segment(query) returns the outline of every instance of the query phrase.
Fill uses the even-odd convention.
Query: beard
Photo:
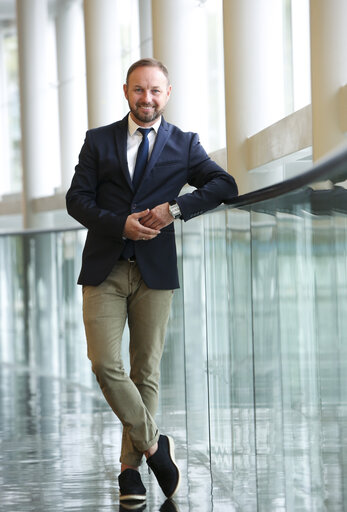
[[[164,112],[164,108],[160,109],[156,108],[154,105],[148,104],[142,104],[136,103],[134,107],[132,107],[129,103],[130,110],[134,117],[138,120],[144,123],[147,123],[152,122],[159,118],[162,114]],[[153,107],[153,111],[146,113],[141,112],[140,109],[142,107]]]

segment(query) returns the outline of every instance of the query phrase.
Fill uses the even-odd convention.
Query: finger
[[[153,235],[143,235],[139,236],[138,240],[147,241],[151,240],[157,237],[159,235],[157,234]]]
[[[141,218],[140,222],[143,226],[155,229],[157,228],[154,226],[158,226],[160,223],[161,219],[157,217],[158,216],[152,214],[152,210],[149,214],[142,218]]]
[[[159,230],[163,227],[165,226],[159,221],[158,221],[154,223],[150,226],[149,227],[153,228],[151,229]]]
[[[146,227],[143,227],[143,228],[140,232],[141,235],[144,236],[157,236],[160,232],[159,230]]]
[[[148,214],[150,210],[148,209],[145,210],[140,212],[137,212],[131,215],[136,219],[138,219],[144,217]]]
[[[141,222],[141,225],[147,228],[152,228],[153,225],[155,221],[150,217],[146,217],[148,218],[141,219],[140,224]]]
[[[144,225],[148,228],[149,228],[157,230],[161,227],[161,225],[160,221],[154,219]]]
[[[139,221],[142,225],[144,225],[150,221],[152,217],[151,213],[149,212],[148,214],[140,218]]]
[[[144,228],[140,230],[138,234],[139,239],[146,240],[154,238],[159,234],[161,233],[159,232],[161,231],[148,228]]]

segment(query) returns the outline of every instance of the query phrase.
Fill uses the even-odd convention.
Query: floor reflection
[[[231,472],[219,471],[217,466],[213,468],[213,479],[202,446],[187,449],[187,436],[182,415],[175,413],[158,419],[165,430],[174,435],[177,449],[176,458],[182,472],[182,483],[175,501],[166,500],[156,482],[153,474],[149,475],[144,464],[141,472],[143,481],[147,489],[147,503],[134,508],[119,504],[117,477],[120,465],[118,459],[121,436],[120,426],[100,394],[58,379],[33,375],[9,366],[0,366],[0,509],[9,512],[51,512],[70,511],[103,512],[133,510],[151,512],[274,512],[318,511],[341,512],[345,510],[347,487],[343,477],[346,473],[346,407],[342,404],[337,408],[325,407],[320,419],[310,410],[296,417],[293,412],[283,411],[277,439],[270,437],[270,425],[276,420],[271,411],[265,408],[257,411],[258,438],[257,469],[254,473],[254,456],[236,452],[242,445],[242,437],[236,437]],[[244,418],[234,410],[234,420],[245,426]]]
[[[101,512],[130,510],[119,505],[117,481],[119,466],[118,458],[121,434],[118,422],[101,397],[61,380],[31,375],[8,366],[0,366],[0,437],[1,441],[0,464],[0,510],[11,512],[72,511]],[[187,473],[183,475],[181,491],[177,501],[166,500],[154,480],[154,476],[148,474],[147,468],[143,467],[142,476],[148,496],[146,505],[135,510],[171,512],[184,512],[189,510],[188,498]],[[186,473],[185,450],[180,448],[178,443],[177,459],[184,473]],[[195,510],[207,511],[213,510],[208,502]],[[200,483],[207,489],[212,488],[209,475],[207,481]]]

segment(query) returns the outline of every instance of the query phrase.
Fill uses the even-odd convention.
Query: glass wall
[[[291,181],[291,191],[267,199],[268,191],[264,190],[252,204],[221,208],[209,214],[178,225],[177,234],[181,288],[175,294],[162,365],[161,385],[165,399],[160,405],[160,421],[163,428],[169,430],[186,451],[192,510],[197,506],[196,499],[208,501],[212,495],[241,511],[341,511],[347,501],[347,347],[346,341],[347,271],[347,240],[346,189],[337,185],[323,191],[305,184],[293,188]],[[81,290],[76,285],[85,230],[0,236],[0,365],[25,368],[97,390],[86,355],[81,313]],[[337,178],[330,181],[342,181],[347,172],[345,153]],[[213,474],[211,489],[206,488],[204,474]]]

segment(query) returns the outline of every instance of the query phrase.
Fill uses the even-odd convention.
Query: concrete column
[[[207,128],[207,118],[204,105],[213,99],[207,97],[206,87],[207,81],[206,77],[208,72],[206,59],[207,51],[206,38],[201,37],[205,21],[203,9],[198,7],[196,0],[152,0],[153,52],[153,56],[163,62],[168,68],[173,89],[169,102],[166,109],[165,117],[168,121],[178,125],[181,129],[199,132],[203,142],[203,134]]]
[[[339,121],[339,89],[347,83],[347,0],[311,0],[310,5],[311,33],[311,73],[312,107],[313,159],[316,161],[342,144],[345,140]]]
[[[249,14],[250,3],[255,0],[244,0],[240,2],[236,0],[224,0],[223,5],[225,77],[226,113],[227,164],[238,184],[240,193],[246,193],[249,189],[246,146],[249,116],[252,115],[252,99],[249,82],[251,78],[254,55],[251,55],[253,46],[252,42],[254,19]],[[246,22],[249,22],[248,30],[245,30]]]
[[[247,138],[282,118],[285,114],[285,108],[283,78],[284,74],[283,65],[283,39],[282,24],[283,8],[282,3],[275,0],[223,0],[224,45],[226,113],[227,152],[228,170],[235,176],[242,194],[250,191],[250,177],[248,171]]]
[[[153,53],[152,30],[152,15],[151,0],[138,0],[139,4],[139,12],[140,34],[140,54],[141,58],[152,57]]]
[[[78,0],[63,0],[58,6],[56,22],[57,46],[57,57],[59,88],[59,115],[61,166],[61,187],[64,192],[70,185],[72,176],[87,125],[85,80],[83,72],[85,68],[83,60],[84,56],[82,51],[83,45],[83,26],[79,24],[81,15],[80,4]]]
[[[49,161],[45,156],[46,138],[48,132],[45,115],[47,92],[46,54],[47,46],[46,36],[47,24],[47,0],[17,0],[17,14],[19,61],[21,114],[22,146],[23,174],[23,224],[25,228],[33,227],[33,219],[30,204],[32,198],[51,194],[49,182]]]
[[[124,101],[122,87],[124,80],[121,71],[121,47],[118,8],[118,0],[84,0],[85,35],[86,51],[87,85],[88,117],[88,124],[90,128],[110,123],[118,119],[123,111]]]

